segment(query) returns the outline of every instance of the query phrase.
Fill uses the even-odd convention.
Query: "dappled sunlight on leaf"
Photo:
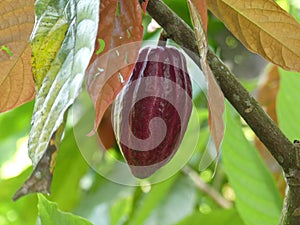
[[[29,101],[34,98],[34,84],[31,71],[30,63],[31,51],[29,42],[30,34],[32,30],[34,22],[34,1],[32,0],[25,1],[21,0],[2,0],[0,3],[0,65],[1,68],[0,73],[0,113],[14,108]]]

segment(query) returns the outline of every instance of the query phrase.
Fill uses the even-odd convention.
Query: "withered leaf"
[[[34,85],[30,64],[31,51],[29,41],[30,36],[34,23],[34,0],[22,1],[24,0],[2,0],[0,3],[0,50],[0,68],[1,66],[0,75],[0,113],[14,108],[29,101],[34,98],[35,88],[34,90]]]
[[[250,0],[252,1],[244,0],[235,1],[229,0],[208,0],[208,7],[216,16],[220,18],[232,33],[250,50],[262,56],[267,60],[287,70],[294,70],[300,72],[300,24],[290,15],[272,0]]]
[[[94,131],[96,131],[99,125],[105,111],[122,88],[124,84],[128,79],[133,69],[135,61],[137,57],[143,35],[142,18],[142,11],[138,0],[129,1],[123,0],[118,1],[106,0],[102,0],[100,6],[100,20],[97,39],[105,40],[105,47],[101,54],[94,54],[87,72],[87,89],[95,107],[96,115],[94,126]],[[99,49],[99,43],[97,40],[95,51]]]
[[[207,95],[209,107],[209,123],[212,139],[214,143],[217,152],[219,149],[224,136],[224,131],[225,127],[224,126],[223,115],[225,108],[224,101],[224,97],[222,92],[216,81],[210,68],[207,62],[206,57],[208,49],[207,39],[201,18],[194,4],[189,0],[188,3],[194,27],[196,37],[199,51],[200,55],[200,63],[208,84],[208,91]]]
[[[56,137],[56,133],[54,133],[45,152],[45,153],[34,169],[33,173],[31,175],[21,187],[15,194],[13,197],[14,202],[15,201],[21,197],[28,194],[37,192],[46,194],[50,194],[50,188],[55,166],[55,160],[57,153],[58,149],[57,148]]]

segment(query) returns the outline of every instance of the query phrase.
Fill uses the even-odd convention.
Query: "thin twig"
[[[185,174],[189,176],[199,190],[211,197],[219,206],[226,209],[234,207],[233,206],[233,204],[222,196],[221,194],[212,187],[204,182],[193,169],[187,166],[185,166],[182,170]]]

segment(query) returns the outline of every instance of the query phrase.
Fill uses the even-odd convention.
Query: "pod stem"
[[[168,36],[167,32],[163,29],[162,30],[160,34],[160,36],[158,42],[158,46],[166,47]]]

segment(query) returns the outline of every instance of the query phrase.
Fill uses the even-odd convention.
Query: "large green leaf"
[[[128,213],[129,206],[132,202],[131,199],[132,193],[135,189],[135,187],[131,187],[111,182],[105,178],[91,171],[87,176],[93,181],[93,185],[85,194],[83,199],[77,209],[75,210],[76,214],[80,215],[88,219],[95,224],[112,224],[117,221],[125,219],[125,217]],[[119,210],[119,214],[120,213],[118,218],[115,217],[115,212]],[[126,209],[117,209],[121,205]],[[122,203],[118,202],[121,201]]]
[[[179,176],[175,183],[172,186],[166,194],[164,194],[164,199],[157,199],[158,204],[157,205],[151,214],[143,224],[144,225],[151,225],[160,224],[169,225],[181,220],[183,218],[192,213],[196,204],[196,196],[197,190],[194,184],[188,177],[184,176]],[[158,183],[158,190],[160,185],[162,185]]]
[[[174,225],[182,225],[193,224],[214,225],[222,225],[226,224],[231,225],[244,225],[244,223],[235,209],[232,209],[228,210],[217,210],[212,212],[208,214],[204,214],[199,212],[196,212],[187,217]]]
[[[39,90],[37,91],[34,113],[32,120],[33,125],[31,130],[29,142],[29,152],[34,165],[36,165],[44,154],[52,134],[57,130],[64,120],[64,115],[66,111],[78,95],[81,89],[85,71],[93,52],[97,30],[99,14],[99,1],[69,0],[70,1],[40,0],[35,4],[37,18],[37,22],[32,35],[33,61],[33,67],[36,84]]]
[[[282,204],[278,190],[277,190],[272,176],[261,159],[257,151],[249,142],[245,137],[241,129],[241,125],[234,120],[234,115],[228,111],[227,116],[225,138],[224,137],[222,159],[224,170],[228,177],[230,183],[236,195],[236,207],[241,217],[247,225],[255,225],[259,224],[270,225],[278,224],[279,221]]]
[[[300,131],[299,127],[300,121],[300,107],[299,109],[300,103],[299,93],[300,87],[300,74],[293,72],[288,72],[280,69],[280,75],[281,73],[280,82],[280,87],[277,99],[277,114],[280,127],[287,137],[292,141],[295,139],[300,139]]]
[[[32,68],[37,91],[28,145],[29,149],[29,154],[35,169],[31,176],[19,190],[14,197],[16,199],[23,195],[32,192],[49,192],[49,187],[51,182],[55,160],[66,118],[66,111],[74,101],[80,92],[86,69],[93,54],[98,25],[99,15],[99,0],[94,1],[76,0],[61,1],[53,0],[37,0],[35,4],[36,22],[31,36],[32,56]]]
[[[39,202],[38,206],[39,216],[41,221],[41,225],[92,225],[92,223],[83,218],[80,217],[73,214],[60,211],[57,207],[57,204],[51,202],[46,199],[43,195],[39,194],[38,195]]]
[[[151,188],[150,192],[146,194],[141,196],[139,200],[135,202],[135,205],[133,205],[132,213],[130,217],[130,225],[142,225],[151,214],[154,210],[159,204],[160,201],[168,194],[178,177],[177,175],[176,175],[165,181],[158,184],[154,184]]]

